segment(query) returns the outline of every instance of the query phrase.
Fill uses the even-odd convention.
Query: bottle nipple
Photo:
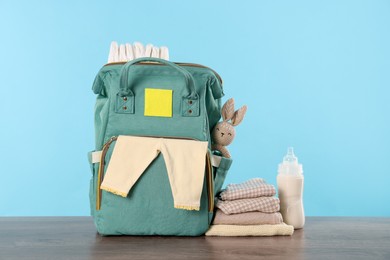
[[[288,149],[287,153],[283,158],[283,162],[292,163],[298,163],[298,159],[295,155],[293,149],[293,147],[288,147]]]
[[[298,163],[298,159],[295,155],[293,149],[293,147],[288,147],[287,153],[283,158],[283,159],[282,163],[279,164],[278,171],[281,174],[298,175],[302,175],[303,171],[302,166],[303,165]]]

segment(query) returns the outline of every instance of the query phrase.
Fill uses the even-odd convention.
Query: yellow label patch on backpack
[[[147,116],[170,117],[172,117],[172,96],[173,92],[172,90],[162,89],[156,89],[146,88],[145,91],[145,104],[144,115]]]

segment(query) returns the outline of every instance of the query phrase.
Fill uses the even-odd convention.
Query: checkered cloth
[[[268,184],[266,184],[264,180],[260,178],[254,178],[239,184],[231,184],[227,185],[226,189],[220,193],[219,198],[222,200],[232,200],[250,198],[254,198],[266,196],[274,196],[276,193],[275,186]]]
[[[227,188],[234,189],[240,189],[244,188],[248,185],[255,184],[260,184],[265,183],[265,180],[261,178],[253,178],[239,184],[229,184],[228,183]]]
[[[218,200],[216,206],[218,208],[222,210],[226,214],[234,214],[241,213],[245,212],[258,211],[266,213],[272,213],[280,211],[280,202],[278,198],[274,197],[258,197],[260,198],[240,199],[241,200],[226,201]]]

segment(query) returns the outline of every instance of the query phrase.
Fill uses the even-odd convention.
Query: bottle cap
[[[302,175],[303,171],[302,164],[300,164],[298,163],[298,159],[295,155],[293,149],[293,147],[289,147],[287,153],[283,158],[283,162],[279,164],[278,170],[279,174],[296,175]]]

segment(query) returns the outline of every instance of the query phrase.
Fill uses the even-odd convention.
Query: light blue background
[[[224,78],[226,98],[234,97],[238,106],[248,104],[248,113],[241,126],[237,126],[237,138],[229,148],[235,160],[226,182],[240,182],[256,176],[265,178],[270,183],[276,184],[277,166],[289,146],[293,146],[304,168],[305,180],[305,209],[307,215],[346,216],[390,216],[390,115],[390,1],[181,1],[65,1],[56,3],[48,1],[1,1],[0,6],[0,56],[1,90],[0,113],[1,159],[0,216],[42,215],[89,215],[88,190],[90,174],[86,153],[94,148],[93,109],[95,97],[91,90],[94,77],[106,60],[111,40],[126,42],[140,41],[170,48],[171,60],[199,63],[212,67]]]

